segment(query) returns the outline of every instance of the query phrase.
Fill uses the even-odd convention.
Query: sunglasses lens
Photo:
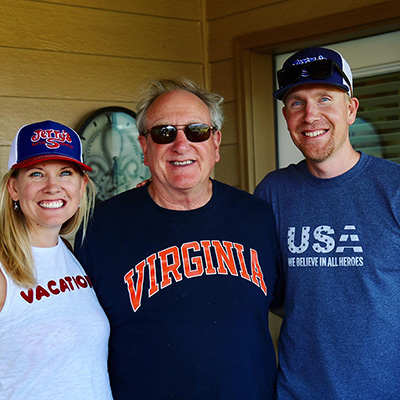
[[[310,62],[307,66],[307,70],[310,76],[314,79],[325,79],[329,77],[333,74],[333,62],[334,61],[325,59],[323,60],[319,60],[312,62]]]
[[[152,139],[155,143],[160,144],[164,144],[171,143],[175,140],[177,133],[177,129],[173,126],[169,125],[167,126],[157,126],[153,127],[150,131]]]
[[[210,136],[212,128],[206,124],[192,124],[187,126],[186,126],[184,130],[186,136],[189,141],[194,142],[201,142],[207,140]]]
[[[294,65],[296,66],[291,66],[287,68],[279,70],[277,73],[278,81],[280,87],[286,86],[298,81],[300,77],[301,73],[303,67],[300,65]]]
[[[177,135],[177,127],[170,125],[164,125],[162,126],[156,126],[150,129],[150,133],[153,141],[158,144],[166,144],[174,142]],[[213,128],[206,124],[190,124],[183,128],[187,139],[191,142],[201,142],[207,140],[210,136],[211,132]]]

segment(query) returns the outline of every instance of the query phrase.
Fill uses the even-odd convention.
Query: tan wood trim
[[[293,50],[299,47],[296,43],[309,41],[310,45],[317,44],[328,43],[326,38],[333,38],[328,42],[334,42],[343,41],[347,39],[353,39],[396,30],[400,29],[400,4],[399,0],[393,0],[385,2],[355,9],[298,23],[252,33],[235,38],[234,40],[241,48],[262,51],[278,50],[279,52],[283,52]]]
[[[209,63],[209,57],[207,44],[209,35],[208,32],[207,15],[206,17],[207,9],[207,3],[206,5],[207,0],[201,0],[199,5],[200,9],[200,15],[201,35],[202,39],[201,41],[202,59],[204,78],[204,83],[207,90],[211,90],[211,83]]]
[[[236,76],[237,80],[236,85],[237,110],[238,132],[239,154],[239,167],[240,187],[249,191],[250,185],[249,180],[252,179],[253,173],[249,160],[251,160],[251,154],[248,148],[247,140],[252,140],[254,131],[252,126],[251,109],[252,111],[251,103],[252,99],[250,91],[250,85],[249,80],[251,75],[250,70],[250,63],[249,59],[250,51],[244,49],[239,44],[234,42],[234,56],[236,67]]]
[[[273,78],[274,74],[273,59],[272,54],[251,53],[252,95],[257,101],[253,102],[252,112],[253,114],[253,156],[254,154],[253,165],[254,171],[252,177],[251,188],[254,189],[256,184],[265,176],[265,171],[270,171],[276,168],[276,143],[274,131],[275,130],[274,121],[274,101],[271,95],[273,88]]]

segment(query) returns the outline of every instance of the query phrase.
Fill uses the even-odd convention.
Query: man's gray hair
[[[148,88],[144,90],[139,99],[137,105],[137,127],[140,134],[142,135],[146,132],[145,122],[147,110],[158,97],[168,92],[179,90],[187,91],[195,95],[206,104],[210,112],[211,122],[212,126],[220,130],[223,123],[223,116],[222,107],[223,97],[217,94],[209,92],[201,88],[193,81],[187,78],[181,77],[174,79],[168,79],[152,80]]]

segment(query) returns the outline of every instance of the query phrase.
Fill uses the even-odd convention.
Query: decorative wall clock
[[[114,106],[99,109],[87,118],[78,131],[82,141],[84,162],[94,169],[89,175],[96,185],[98,191],[97,200],[103,201],[117,194],[132,188],[138,183],[150,177],[150,171],[143,163],[143,154],[138,139],[139,134],[136,125],[136,114],[127,108]]]

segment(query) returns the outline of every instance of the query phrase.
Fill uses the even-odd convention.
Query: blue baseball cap
[[[276,99],[282,100],[288,91],[299,85],[308,84],[324,84],[336,86],[352,95],[353,91],[352,73],[349,65],[340,53],[330,49],[319,47],[310,47],[296,53],[287,59],[284,63],[281,70],[277,72],[279,87],[273,94]],[[306,65],[310,62],[315,64]],[[304,65],[303,69],[300,67]]]
[[[8,164],[8,168],[16,169],[26,167],[41,161],[54,160],[63,160],[72,162],[80,166],[83,171],[92,171],[92,168],[83,163],[82,148],[81,141],[78,134],[74,130],[69,127],[53,121],[48,120],[26,125],[19,130],[12,143],[10,153]]]

